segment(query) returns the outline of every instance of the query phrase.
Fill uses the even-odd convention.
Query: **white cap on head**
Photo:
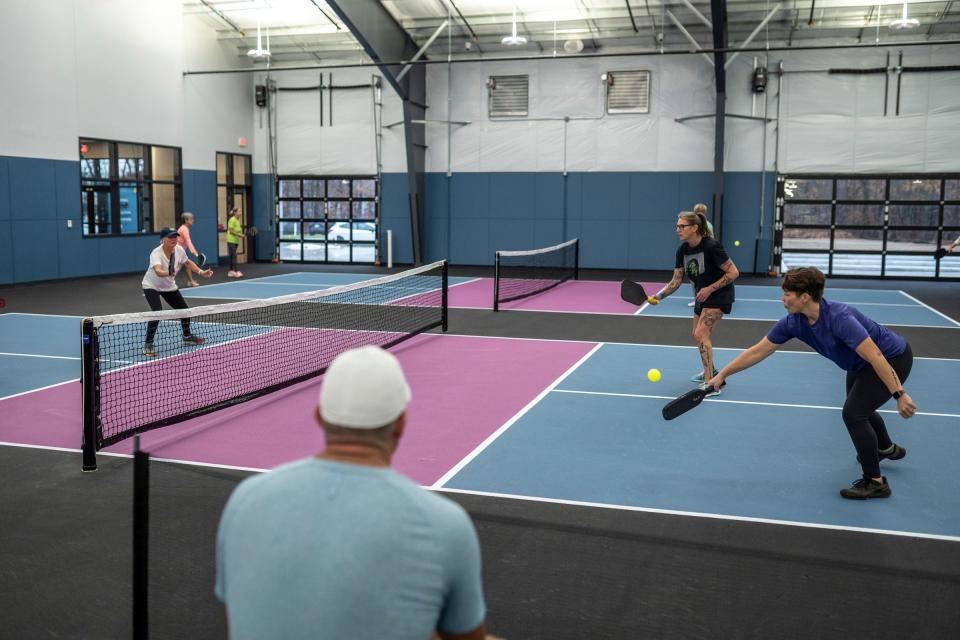
[[[325,423],[347,428],[372,429],[383,427],[395,421],[404,411],[411,398],[411,392],[397,358],[379,347],[367,346],[344,352],[333,361],[325,373],[319,396],[319,405],[321,417]]]

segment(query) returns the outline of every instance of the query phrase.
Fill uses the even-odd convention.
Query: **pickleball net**
[[[447,261],[440,261],[400,273],[345,286],[277,297],[187,309],[91,317],[82,321],[84,447],[84,470],[96,469],[96,451],[138,433],[179,422],[246,401],[322,374],[337,355],[358,346],[375,345],[388,348],[423,332],[439,327],[447,331]],[[153,356],[144,351],[148,327],[153,321],[158,323],[152,346]],[[183,340],[184,332],[202,338],[202,344],[191,344]]]
[[[579,242],[577,238],[546,248],[523,251],[497,251],[495,255],[494,311],[498,311],[501,303],[516,300],[541,293],[579,276]]]

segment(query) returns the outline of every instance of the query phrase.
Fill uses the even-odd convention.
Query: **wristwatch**
[[[898,399],[904,394],[904,390],[899,390],[892,393],[892,396],[894,399]]]

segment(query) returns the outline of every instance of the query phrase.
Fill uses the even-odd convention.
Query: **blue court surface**
[[[906,386],[921,412],[909,421],[899,417],[890,402],[882,414],[893,439],[909,450],[906,459],[881,463],[894,491],[891,500],[844,501],[837,492],[861,475],[840,412],[844,397],[844,372],[821,356],[803,352],[779,352],[753,368],[732,377],[723,393],[670,423],[659,416],[663,404],[693,387],[688,378],[698,370],[699,360],[696,348],[613,344],[603,344],[548,392],[435,485],[455,490],[614,506],[835,527],[865,529],[960,539],[960,481],[955,474],[955,453],[960,447],[960,414],[953,393],[960,371],[960,361],[917,358]],[[648,383],[644,373],[655,366],[663,372],[662,382]],[[735,357],[737,350],[717,349],[720,364]]]
[[[732,377],[722,394],[670,423],[659,416],[663,404],[693,387],[688,378],[699,370],[699,357],[694,347],[601,343],[504,425],[492,425],[492,436],[435,483],[437,488],[633,509],[657,510],[815,526],[850,528],[960,540],[960,480],[955,473],[955,452],[960,449],[960,414],[955,395],[955,381],[960,378],[960,360],[918,358],[905,385],[920,409],[911,421],[899,418],[891,401],[882,412],[893,439],[908,449],[906,459],[881,463],[894,491],[892,499],[861,502],[843,500],[837,493],[861,474],[839,412],[844,399],[844,372],[821,356],[806,352],[778,352],[755,367]],[[80,378],[80,342],[79,317],[0,314],[0,399]],[[729,361],[739,352],[733,349],[715,349],[718,365]],[[664,377],[658,383],[647,382],[646,370],[657,367]]]
[[[369,274],[306,272],[298,272],[252,279],[240,279],[230,282],[209,285],[205,284],[194,288],[180,287],[185,298],[223,299],[235,300],[252,299],[264,299],[291,294],[304,293],[357,283],[380,277],[384,274]],[[476,278],[458,277],[448,277],[450,286],[474,280]],[[199,282],[204,282],[200,277]]]
[[[853,289],[827,287],[823,296],[827,299],[854,305],[864,314],[878,323],[894,326],[960,327],[960,323],[937,311],[904,292],[895,290]],[[776,321],[786,314],[780,298],[782,290],[777,286],[735,285],[736,300],[731,313],[725,318]],[[686,305],[693,299],[691,286],[685,282],[677,292],[656,306],[648,305],[641,310],[642,315],[668,317],[691,317],[691,309]]]

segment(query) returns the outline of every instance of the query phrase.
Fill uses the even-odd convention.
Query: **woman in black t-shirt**
[[[699,348],[703,371],[692,378],[696,382],[704,383],[717,373],[713,358],[711,334],[724,315],[730,313],[734,299],[733,281],[739,276],[739,272],[721,244],[713,238],[707,224],[706,216],[702,213],[681,212],[678,216],[676,231],[681,243],[677,250],[675,267],[672,279],[662,290],[647,300],[652,304],[657,304],[680,288],[684,270],[694,285],[696,292],[693,322],[693,336]],[[717,395],[718,391],[709,395]]]

